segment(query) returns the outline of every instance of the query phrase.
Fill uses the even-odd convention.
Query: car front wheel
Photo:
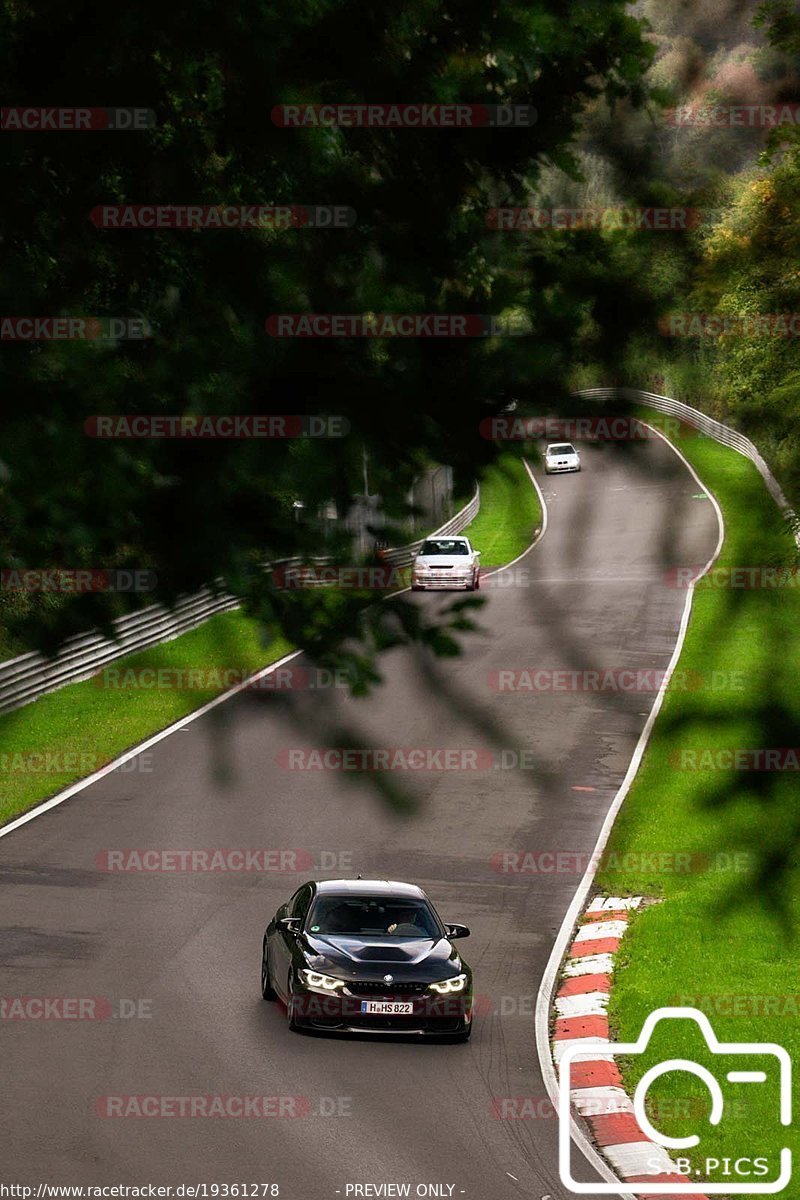
[[[287,982],[287,1018],[290,1031],[295,1032],[299,1031],[300,1027],[296,1017],[297,1007],[297,998],[293,988],[293,983],[291,973]]]
[[[277,994],[272,986],[269,963],[269,951],[267,939],[265,937],[262,950],[261,983],[261,992],[263,1000],[273,1001],[277,999]]]

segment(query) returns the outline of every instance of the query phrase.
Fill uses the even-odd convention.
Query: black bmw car
[[[466,925],[444,924],[420,887],[402,882],[358,880],[306,882],[275,915],[264,933],[260,987],[265,1000],[284,1000],[290,1028],[345,1033],[374,1033],[439,1037],[466,1042],[472,1029],[473,975],[452,942],[470,935]]]

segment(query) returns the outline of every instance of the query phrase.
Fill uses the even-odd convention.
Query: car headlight
[[[327,992],[332,992],[346,987],[346,981],[332,977],[326,974],[305,968],[298,972],[304,984],[310,988]]]
[[[463,991],[466,986],[467,980],[467,974],[462,974],[440,982],[429,984],[429,990],[442,994],[453,993]]]
[[[415,573],[420,572],[418,573],[426,572],[430,570],[429,564],[419,562],[415,562],[413,568]]]

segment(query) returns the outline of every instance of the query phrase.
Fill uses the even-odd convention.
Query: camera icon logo
[[[582,1182],[573,1177],[571,1156],[575,1123],[570,1109],[571,1073],[573,1063],[597,1060],[613,1061],[617,1056],[642,1054],[646,1051],[656,1025],[663,1020],[692,1020],[697,1024],[712,1055],[736,1056],[739,1060],[725,1064],[724,1078],[731,1084],[762,1085],[772,1078],[765,1070],[737,1069],[754,1065],[741,1062],[742,1056],[776,1060],[779,1091],[779,1121],[784,1127],[791,1124],[791,1059],[785,1048],[775,1043],[723,1043],[718,1040],[706,1015],[697,1009],[686,1007],[662,1007],[647,1016],[637,1042],[615,1043],[593,1040],[582,1046],[578,1041],[564,1051],[559,1063],[559,1174],[564,1187],[575,1194],[608,1195],[634,1194],[663,1195],[697,1194],[698,1181],[687,1176],[685,1182]],[[725,1100],[719,1080],[705,1067],[688,1059],[673,1058],[659,1063],[645,1072],[638,1084],[632,1099],[634,1115],[640,1129],[655,1146],[660,1168],[652,1173],[680,1173],[678,1165],[669,1158],[667,1151],[691,1149],[700,1143],[700,1136],[669,1137],[654,1128],[645,1111],[646,1093],[656,1079],[671,1072],[684,1072],[694,1075],[705,1084],[711,1098],[710,1125],[719,1125],[724,1115]],[[780,1192],[790,1183],[792,1174],[792,1152],[787,1146],[780,1150],[780,1167],[777,1179],[769,1180],[702,1182],[702,1190],[706,1195],[767,1194]]]

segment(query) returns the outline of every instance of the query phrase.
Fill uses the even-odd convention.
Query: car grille
[[[365,996],[380,995],[386,996],[391,995],[421,995],[427,991],[427,985],[423,983],[397,981],[390,983],[382,981],[356,981],[347,983],[348,989],[352,994]]]
[[[462,571],[455,573],[449,573],[438,568],[420,577],[422,581],[427,582],[450,584],[460,584],[468,582],[472,575],[467,571]]]

